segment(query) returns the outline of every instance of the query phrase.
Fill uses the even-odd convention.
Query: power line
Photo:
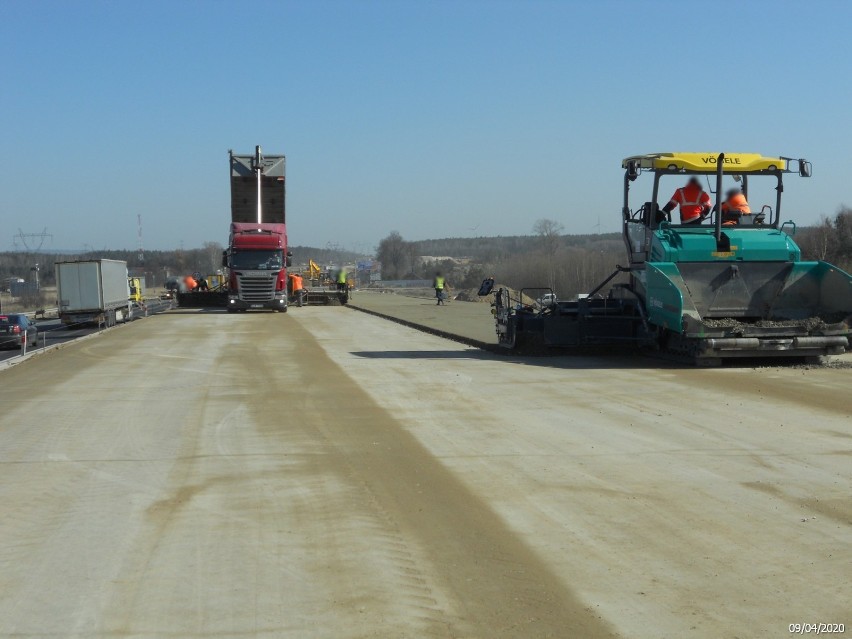
[[[52,240],[53,235],[49,233],[46,226],[41,233],[24,233],[19,227],[17,235],[13,237],[13,244],[16,250],[19,248],[19,242],[27,252],[37,252],[41,250],[46,240],[48,239]],[[37,240],[39,246],[35,246]]]

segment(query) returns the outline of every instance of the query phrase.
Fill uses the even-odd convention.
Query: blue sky
[[[409,238],[529,234],[536,218],[554,218],[573,234],[619,229],[622,157],[661,150],[727,150],[806,157],[814,163],[814,178],[787,181],[785,215],[807,224],[851,201],[847,164],[852,145],[852,48],[848,45],[851,2],[624,2],[397,1],[213,2],[26,2],[0,0],[0,144],[6,164],[0,172],[0,250],[9,250],[18,225],[27,233],[48,227],[55,248],[135,248],[137,215],[142,214],[145,248],[191,247],[227,239],[229,216],[227,149],[249,153],[257,144],[288,157],[288,225],[291,244],[322,246],[332,243],[367,252],[392,229]]]

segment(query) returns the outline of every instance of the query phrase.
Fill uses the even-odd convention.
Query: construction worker
[[[685,186],[676,190],[672,197],[662,210],[666,213],[670,213],[676,206],[680,206],[680,214],[681,224],[700,224],[711,210],[710,197],[703,189],[697,177],[692,176]]]
[[[742,216],[747,215],[751,215],[751,211],[745,196],[739,188],[733,188],[726,192],[726,200],[721,204],[722,223],[729,226],[739,224]]]
[[[185,286],[187,292],[193,292],[197,286],[197,281],[190,275],[184,276],[183,282]]]
[[[340,292],[347,292],[347,273],[345,267],[341,267],[338,273],[337,278],[337,290]]]
[[[435,290],[437,301],[437,305],[444,305],[445,293],[445,288],[448,288],[448,286],[445,279],[440,271],[437,271],[433,283]]]
[[[303,304],[303,295],[304,291],[303,286],[303,278],[298,274],[290,274],[292,293],[296,301],[297,306],[301,307]]]

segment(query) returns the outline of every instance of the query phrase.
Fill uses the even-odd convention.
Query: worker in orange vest
[[[291,282],[292,294],[297,302],[297,306],[301,307],[303,303],[303,296],[304,292],[303,287],[303,279],[300,274],[295,273],[290,275]]]
[[[726,192],[726,200],[721,204],[722,223],[729,226],[739,224],[741,217],[745,215],[751,215],[751,211],[745,196],[739,188],[733,188]]]
[[[663,209],[664,213],[670,213],[676,206],[680,207],[681,224],[700,224],[709,212],[711,208],[710,197],[703,189],[698,178],[693,176],[684,187],[677,189],[669,201]]]

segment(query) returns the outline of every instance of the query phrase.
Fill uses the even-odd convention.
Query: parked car
[[[546,293],[536,300],[536,303],[542,307],[549,306],[557,302],[557,297],[555,293]]]
[[[0,315],[0,348],[20,348],[22,343],[22,334],[25,334],[28,345],[33,347],[37,346],[38,332],[38,328],[26,315],[20,314],[9,314],[5,315]]]

